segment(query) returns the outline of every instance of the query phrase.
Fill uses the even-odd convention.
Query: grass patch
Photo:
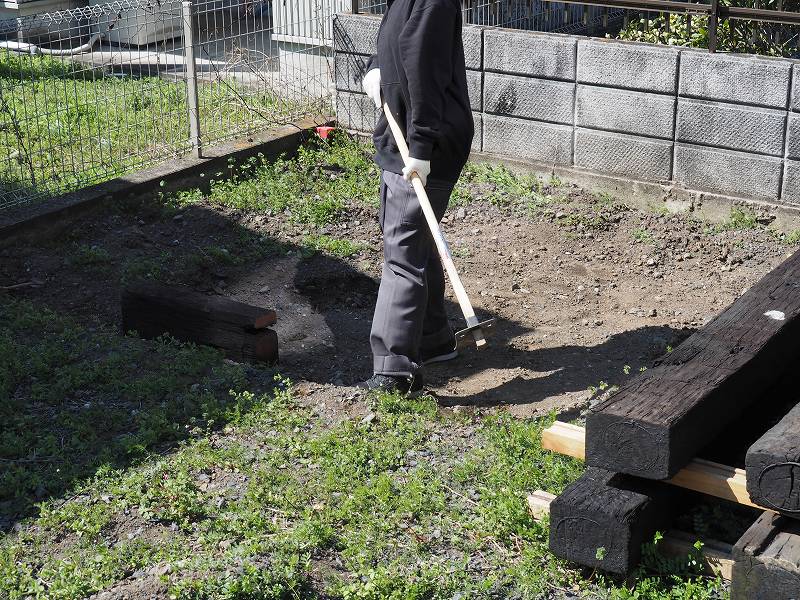
[[[45,309],[34,309],[29,303],[3,300],[0,308],[0,419],[4,424],[0,438],[0,502],[7,510],[25,512],[32,509],[31,501],[63,493],[70,486],[102,466],[123,465],[144,458],[154,446],[186,439],[196,427],[202,430],[227,417],[228,411],[236,408],[227,391],[243,384],[242,368],[223,364],[217,351],[164,339],[151,343],[120,337],[110,329],[90,333],[69,319]]]
[[[206,196],[198,189],[162,195],[160,199],[168,212],[188,207],[204,199],[213,205],[222,206],[247,212],[285,217],[291,223],[322,227],[341,220],[348,206],[359,204],[377,207],[379,183],[379,171],[372,161],[370,147],[340,132],[325,140],[315,139],[300,147],[295,158],[284,157],[271,161],[262,155],[253,158],[241,165],[231,163],[226,171],[215,173],[210,183],[210,191]]]
[[[46,489],[32,517],[15,533],[0,539],[0,586],[12,600],[28,597],[78,599],[109,588],[135,572],[154,575],[163,596],[175,598],[298,598],[365,599],[540,598],[557,589],[581,589],[588,597],[701,599],[721,597],[721,584],[658,562],[643,566],[638,582],[628,585],[597,577],[587,579],[547,551],[548,525],[530,519],[525,494],[538,488],[557,493],[583,471],[580,462],[542,450],[539,435],[552,419],[518,420],[506,414],[473,418],[440,410],[431,398],[408,400],[384,394],[371,399],[372,419],[352,417],[330,425],[294,400],[291,383],[277,377],[269,391],[247,392],[247,372],[224,363],[216,352],[164,340],[152,343],[85,329],[25,303],[3,301],[0,324],[2,416],[2,501],[25,498],[42,484]]]
[[[800,245],[800,229],[795,229],[783,238],[784,243],[791,246],[796,246]]]
[[[310,256],[318,252],[323,252],[327,254],[341,258],[348,258],[360,253],[365,247],[361,244],[355,243],[345,239],[332,237],[325,235],[315,235],[304,238],[303,243],[304,255]]]
[[[631,234],[633,239],[639,243],[648,244],[655,244],[655,240],[651,232],[643,227],[633,229]]]
[[[756,229],[761,227],[757,219],[756,215],[748,210],[737,207],[733,207],[727,220],[720,224],[711,227],[708,231],[710,233],[719,233],[725,231],[739,231]]]
[[[93,68],[65,57],[23,55],[3,50],[0,54],[0,85],[5,89],[0,104],[0,117],[7,133],[0,149],[0,158],[7,167],[3,176],[6,187],[25,190],[32,194],[58,194],[110,179],[189,150],[189,129],[185,85],[154,76],[133,77],[108,68]],[[231,81],[221,81],[211,85],[199,85],[200,113],[204,139],[215,140],[279,121],[290,107],[271,92],[256,94]],[[219,120],[220,111],[224,111],[225,119]]]

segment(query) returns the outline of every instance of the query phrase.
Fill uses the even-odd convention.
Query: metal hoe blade
[[[496,317],[495,317],[459,331],[455,335],[458,348],[463,348],[472,343],[473,335],[473,331],[480,330],[484,336],[488,337],[494,333],[494,329],[497,321]]]

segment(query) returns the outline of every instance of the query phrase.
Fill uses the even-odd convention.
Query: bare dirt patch
[[[589,387],[612,384],[646,366],[733,301],[755,281],[785,258],[793,250],[757,221],[732,221],[729,227],[714,228],[684,216],[632,210],[607,197],[599,197],[573,186],[549,184],[533,202],[502,195],[497,185],[476,185],[472,202],[451,207],[443,224],[467,288],[481,317],[498,317],[497,335],[485,351],[468,350],[457,360],[425,369],[429,387],[446,406],[503,407],[521,417],[579,408],[590,398]],[[354,201],[322,234],[357,244],[358,253],[348,258],[308,250],[309,226],[291,224],[280,215],[266,215],[219,207],[205,200],[170,212],[153,200],[131,210],[112,210],[82,223],[68,239],[1,251],[0,285],[36,279],[43,285],[8,292],[97,323],[119,323],[119,293],[126,280],[148,277],[185,284],[210,294],[219,294],[277,310],[282,374],[310,384],[304,403],[325,403],[328,411],[352,414],[354,393],[346,387],[370,374],[369,328],[382,260],[376,209]],[[462,326],[458,308],[451,298],[450,309],[454,328]]]

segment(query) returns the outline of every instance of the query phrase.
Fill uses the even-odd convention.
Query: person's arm
[[[410,156],[421,161],[430,161],[433,149],[437,142],[444,108],[445,89],[452,79],[452,58],[455,39],[458,8],[453,0],[426,0],[417,3],[399,38],[400,56],[408,83],[411,118],[407,133]]]

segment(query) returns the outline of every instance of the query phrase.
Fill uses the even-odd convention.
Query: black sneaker
[[[374,374],[371,378],[356,385],[357,388],[368,391],[378,391],[390,393],[397,393],[408,396],[420,394],[424,385],[422,373],[418,372],[415,374],[407,377],[403,376],[393,376],[378,374]]]
[[[459,356],[455,340],[452,340],[433,348],[427,349],[421,349],[420,354],[420,361],[422,365],[425,365],[452,360]]]

